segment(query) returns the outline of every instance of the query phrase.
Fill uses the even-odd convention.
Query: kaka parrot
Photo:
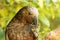
[[[38,21],[38,17],[37,19],[38,15],[38,11],[37,8],[36,8],[32,6],[26,6],[24,7],[17,12],[17,13],[10,22],[7,26],[6,29],[6,40],[38,40],[37,37],[38,39],[38,34],[36,30]]]
[[[60,28],[59,27],[57,28],[54,30],[53,30],[46,35],[43,39],[44,40],[59,40],[60,38]]]

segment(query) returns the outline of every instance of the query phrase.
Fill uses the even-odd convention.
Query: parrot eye
[[[29,13],[29,15],[32,15],[32,13]]]

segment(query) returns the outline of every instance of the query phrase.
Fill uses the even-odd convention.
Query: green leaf
[[[39,16],[39,20],[43,23],[49,27],[50,27],[50,23],[48,19],[47,20],[47,16],[46,18],[45,16],[40,14]]]
[[[0,28],[0,40],[5,40],[5,31],[2,31],[4,30]]]
[[[11,5],[13,5],[14,1],[15,0],[7,0],[7,2]]]

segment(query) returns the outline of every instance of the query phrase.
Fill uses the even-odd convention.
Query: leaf
[[[43,0],[37,0],[39,1],[38,4],[42,9],[43,7]]]
[[[5,31],[2,31],[4,30],[0,28],[0,40],[5,40]]]
[[[7,0],[7,2],[11,5],[13,5],[14,1],[15,0]]]
[[[45,16],[40,14],[39,16],[39,20],[43,23],[49,27],[50,27],[50,22],[49,21]]]
[[[53,19],[55,18],[54,8],[52,7],[50,8],[52,20]]]

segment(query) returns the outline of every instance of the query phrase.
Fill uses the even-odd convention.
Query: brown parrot
[[[60,28],[56,28],[58,29],[53,30],[46,35],[43,39],[44,40],[59,40],[60,38]]]
[[[19,10],[15,16],[13,18],[7,26],[6,31],[6,40],[38,40],[37,37],[38,39],[38,34],[36,30],[37,26],[38,21],[37,23],[38,19],[37,20],[38,15],[38,11],[37,8],[30,6],[26,6],[24,7],[20,10]]]

